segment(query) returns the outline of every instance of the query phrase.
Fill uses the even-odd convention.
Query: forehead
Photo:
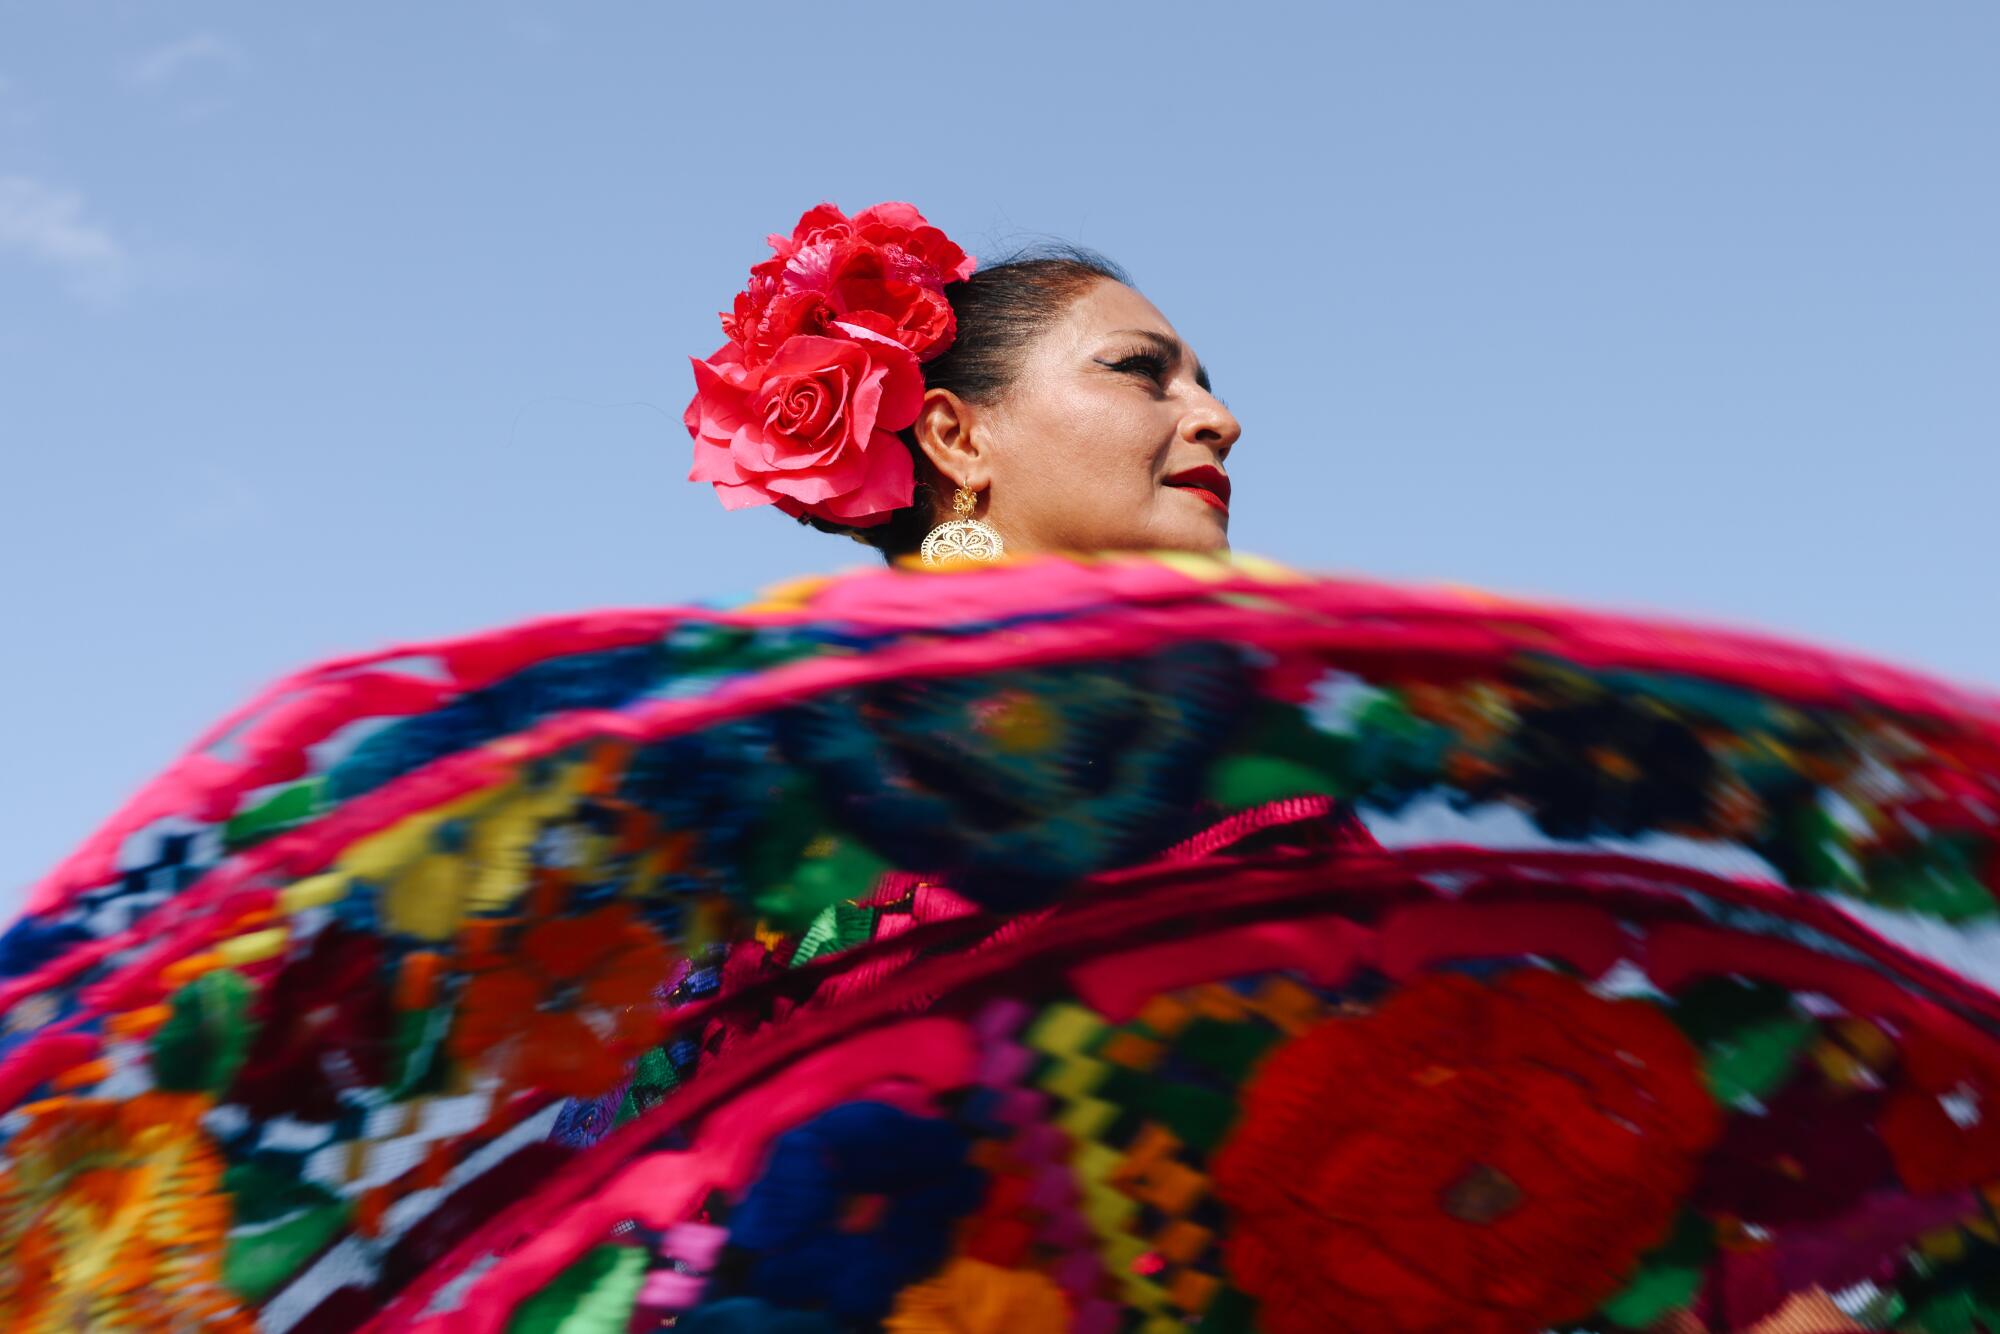
[[[1074,301],[1057,327],[1074,344],[1096,341],[1116,331],[1136,329],[1152,330],[1179,342],[1179,335],[1165,315],[1140,293],[1125,284],[1107,279],[1094,284]]]

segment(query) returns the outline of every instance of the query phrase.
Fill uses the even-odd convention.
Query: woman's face
[[[1218,550],[1228,547],[1229,482],[1222,468],[1242,429],[1230,410],[1209,390],[1207,373],[1171,324],[1146,298],[1122,283],[1103,279],[1086,290],[1025,352],[1017,380],[997,402],[970,407],[968,424],[984,466],[984,506],[978,515],[999,530],[1011,553],[1047,550],[1136,549]]]

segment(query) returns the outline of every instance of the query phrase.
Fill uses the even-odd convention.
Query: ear
[[[990,483],[991,463],[979,425],[979,408],[946,389],[927,389],[913,428],[916,440],[935,469],[950,484],[982,492]]]

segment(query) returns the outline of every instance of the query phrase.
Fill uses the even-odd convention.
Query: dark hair
[[[925,387],[946,389],[971,403],[990,403],[1006,392],[1017,376],[1025,349],[1089,287],[1106,279],[1130,285],[1130,279],[1115,263],[1093,252],[1064,244],[1044,244],[1017,253],[943,289],[957,320],[955,337],[948,349],[923,367]],[[912,456],[917,480],[912,504],[895,512],[885,523],[857,529],[815,518],[801,520],[823,531],[844,534],[879,550],[888,561],[917,550],[943,502],[941,480],[909,427],[900,436]]]

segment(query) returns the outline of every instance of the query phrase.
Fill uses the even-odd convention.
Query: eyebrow
[[[1132,328],[1114,331],[1114,335],[1129,334],[1138,336],[1152,343],[1171,359],[1178,361],[1183,350],[1178,342],[1154,330]],[[1196,382],[1204,391],[1213,392],[1208,371],[1196,357],[1194,377]]]

